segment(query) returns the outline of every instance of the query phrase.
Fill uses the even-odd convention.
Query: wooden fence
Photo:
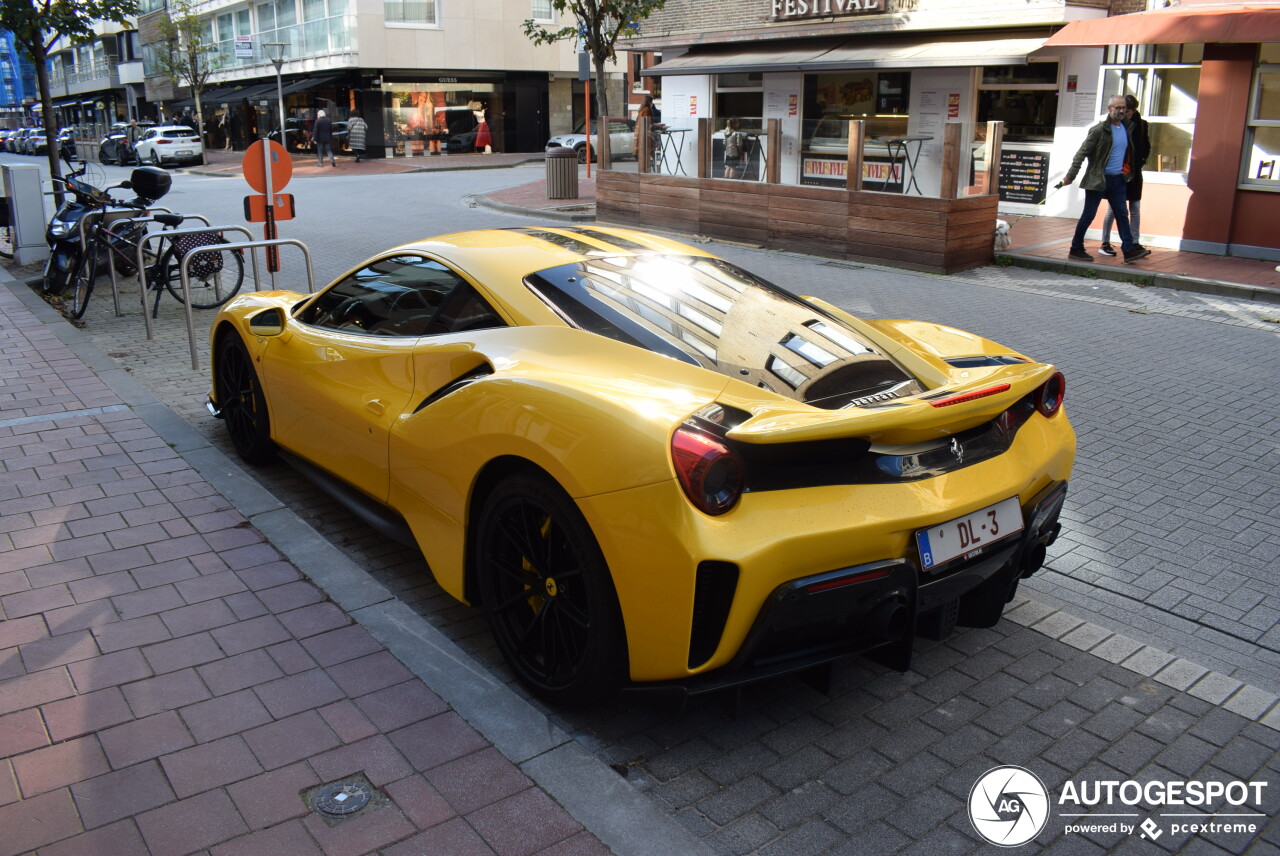
[[[937,273],[949,273],[991,263],[998,196],[995,192],[956,198],[938,198],[872,191],[615,171],[602,168],[596,179],[597,218],[601,221],[674,230],[841,259],[857,260]],[[993,147],[994,163],[998,163],[998,134]]]

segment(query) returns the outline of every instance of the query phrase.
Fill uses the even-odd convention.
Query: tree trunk
[[[593,53],[593,59],[595,67],[595,76],[597,111],[595,132],[599,141],[605,133],[606,124],[603,118],[609,115],[607,85],[607,80],[604,69],[605,57]]]
[[[201,93],[202,86],[192,86],[194,96],[195,106],[195,118],[197,134],[202,142],[202,163],[204,159],[203,153],[208,147],[208,142],[205,134],[202,110]]]
[[[32,51],[36,73],[38,90],[42,106],[42,119],[47,141],[47,157],[49,164],[51,178],[61,178],[57,134],[58,130],[54,124],[53,109],[47,65],[47,52],[42,41],[36,45],[36,50]],[[53,184],[55,209],[61,206],[63,199],[63,185],[56,180]]]

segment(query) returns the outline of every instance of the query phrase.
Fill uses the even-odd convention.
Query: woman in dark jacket
[[[1143,183],[1142,169],[1150,154],[1149,124],[1138,112],[1138,99],[1133,95],[1125,95],[1126,111],[1125,126],[1130,136],[1133,155],[1134,172],[1126,186],[1128,211],[1133,241],[1140,244],[1140,212]],[[1111,230],[1114,219],[1114,214],[1108,205],[1104,218],[1102,228],[1102,244],[1099,250],[1103,255],[1116,256],[1116,250],[1110,243]]]

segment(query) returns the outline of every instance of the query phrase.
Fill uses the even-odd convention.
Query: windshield
[[[707,257],[643,255],[604,257],[544,270],[526,278],[525,284],[570,325],[696,365],[824,409],[864,406],[924,391],[916,379],[852,327],[803,300],[727,262]]]

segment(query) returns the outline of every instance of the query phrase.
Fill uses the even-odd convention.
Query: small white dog
[[[1009,234],[1010,228],[1010,224],[1003,220],[997,218],[994,233],[994,252],[1003,252],[1009,248],[1011,241]]]

